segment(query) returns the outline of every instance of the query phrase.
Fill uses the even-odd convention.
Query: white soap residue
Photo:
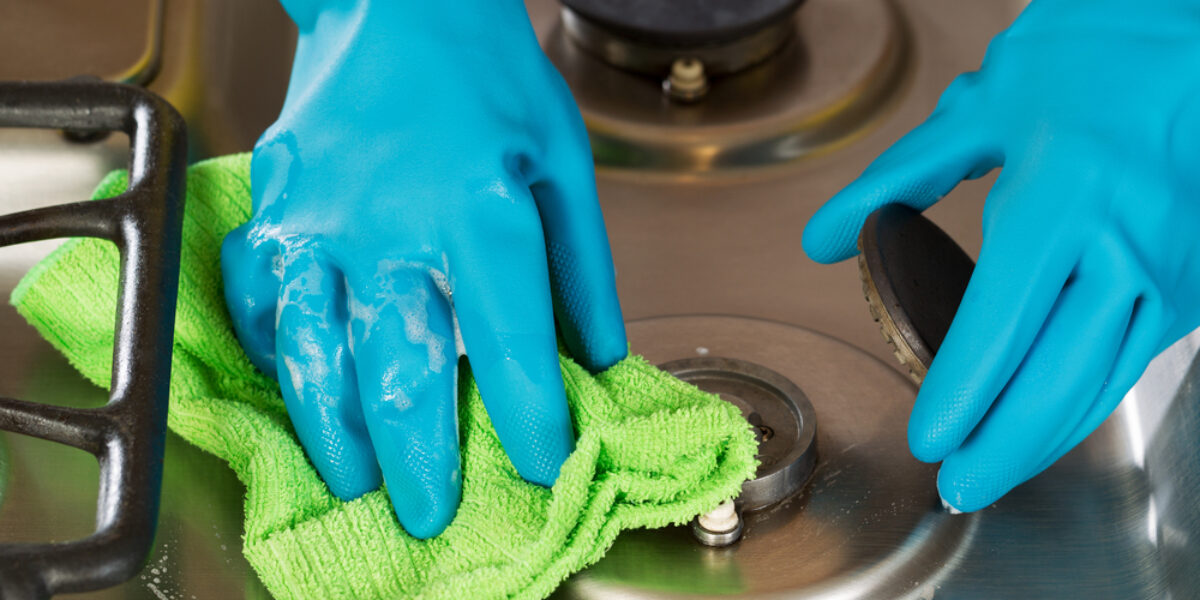
[[[404,381],[401,378],[400,367],[396,364],[392,364],[382,375],[381,380],[382,396],[379,400],[392,404],[396,410],[402,412],[411,408],[413,404],[410,398],[403,388]]]
[[[300,352],[297,356],[285,355],[283,360],[287,375],[298,400],[304,403],[312,401],[332,406],[338,402],[338,396],[325,392],[332,387],[326,384],[331,374],[331,362],[325,348],[319,341],[312,327],[298,327],[291,332]],[[313,384],[305,388],[306,383]]]
[[[486,189],[486,191],[514,203],[516,202],[516,198],[512,195],[508,186],[506,186],[504,181],[500,179],[496,179],[490,183]]]
[[[948,512],[953,515],[960,515],[964,513],[956,508],[939,495],[939,498],[944,509]],[[959,499],[961,502],[961,497]]]
[[[284,356],[283,361],[292,385],[292,389],[296,392],[296,396],[302,403],[304,399],[304,394],[303,394],[305,378],[304,377],[304,369],[292,357]]]
[[[353,288],[347,286],[351,320],[361,327],[360,339],[351,338],[352,342],[367,342],[378,325],[381,314],[386,310],[395,310],[403,321],[405,338],[410,343],[425,347],[427,371],[440,374],[446,366],[446,346],[450,341],[447,337],[432,330],[429,323],[431,303],[437,301],[425,286],[418,286],[402,291],[396,289],[395,273],[417,268],[429,274],[434,285],[444,297],[450,293],[449,281],[445,273],[418,263],[402,260],[383,260],[378,263],[375,278],[377,292],[371,304],[364,302],[353,293]],[[456,339],[456,347],[462,344]],[[453,316],[452,304],[450,308]]]

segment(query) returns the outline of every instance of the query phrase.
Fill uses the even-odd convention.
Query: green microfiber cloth
[[[454,521],[441,536],[423,542],[407,535],[397,521],[382,489],[347,503],[333,497],[307,459],[292,430],[276,383],[255,369],[238,346],[223,300],[218,248],[227,232],[250,218],[249,154],[208,160],[189,168],[168,425],[179,436],[228,462],[246,486],[244,554],[268,588],[278,598],[544,598],[570,574],[600,559],[623,529],[681,524],[736,494],[756,468],[754,437],[735,407],[663,373],[635,355],[594,377],[564,355],[560,360],[578,441],[552,490],[528,483],[519,478],[497,439],[467,367],[461,370],[460,423],[464,483],[462,502]],[[70,240],[32,270],[12,293],[16,309],[90,381],[109,387],[119,257],[113,244],[91,239]],[[115,171],[100,184],[95,197],[110,197],[125,190],[128,174]]]

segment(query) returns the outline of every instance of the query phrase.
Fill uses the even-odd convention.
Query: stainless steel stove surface
[[[667,73],[629,64],[617,69],[577,37],[597,34],[564,18],[559,0],[527,0],[544,47],[571,86],[589,125],[598,165],[599,186],[633,349],[658,363],[717,356],[755,364],[797,389],[815,413],[814,462],[801,491],[783,502],[746,514],[743,538],[729,547],[703,547],[686,527],[624,533],[606,558],[563,584],[555,598],[680,598],[699,597],[810,598],[1188,598],[1200,595],[1200,553],[1190,539],[1200,533],[1200,421],[1195,338],[1183,341],[1160,357],[1110,421],[1051,469],[984,511],[959,517],[941,512],[934,487],[935,468],[909,456],[903,437],[915,389],[893,359],[868,311],[853,261],[824,267],[805,259],[799,242],[805,220],[893,141],[922,120],[955,74],[978,67],[988,41],[1024,8],[1020,0],[806,0],[789,23],[791,37],[760,57],[723,73],[716,63],[697,100],[664,94]],[[152,86],[188,118],[194,158],[250,149],[282,100],[294,34],[273,0],[174,0],[168,3],[163,72]],[[171,435],[168,440],[157,547],[141,576],[90,598],[267,598],[240,553],[242,486],[222,463]],[[66,539],[90,532],[96,497],[96,463],[88,455],[7,434],[0,441],[0,541]],[[54,0],[0,19],[0,78],[73,76],[75,69],[116,73],[140,52],[142,0],[123,0],[92,29],[72,29],[72,1]],[[125,156],[122,139],[75,146],[50,133],[0,131],[0,211],[78,199]],[[0,309],[0,393],[61,404],[98,405],[106,395],[85,382],[9,308]],[[964,184],[928,214],[970,251],[979,247],[979,213],[993,176]],[[54,245],[45,243],[0,251],[0,292],[7,294],[22,274]],[[31,28],[52,26],[84,41],[47,46]],[[735,386],[715,390],[754,410]],[[122,44],[106,45],[98,31],[121,32]]]

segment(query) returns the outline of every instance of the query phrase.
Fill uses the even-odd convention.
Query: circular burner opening
[[[588,128],[597,165],[647,174],[721,174],[797,160],[833,147],[873,122],[898,95],[911,63],[909,35],[901,9],[892,3],[874,0],[807,0],[793,13],[767,27],[723,45],[700,47],[684,52],[664,46],[635,45],[565,7],[561,21],[543,39],[547,54],[570,86]],[[702,64],[703,81],[679,82],[680,60],[695,60]]]
[[[816,463],[816,412],[799,387],[785,377],[765,367],[749,361],[718,357],[699,357],[673,361],[660,365],[662,369],[682,380],[737,406],[753,428],[759,445],[757,458],[760,462],[755,478],[745,483],[736,503],[745,511],[755,511],[789,498],[801,489],[810,476]]]

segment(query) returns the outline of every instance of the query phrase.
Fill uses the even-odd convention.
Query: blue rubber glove
[[[555,315],[569,350],[585,367],[601,371],[626,356],[627,348],[608,243],[596,195],[591,155],[585,129],[566,85],[541,51],[520,0],[439,2],[283,0],[300,33],[291,80],[281,117],[260,138],[252,159],[253,218],[225,238],[222,255],[226,299],[240,341],[257,368],[278,378],[297,436],[334,495],[352,500],[385,482],[400,523],[410,534],[423,539],[439,534],[453,519],[461,494],[456,395],[458,357],[464,349],[500,440],[522,478],[549,487],[575,443],[558,362]]]
[[[1016,22],[992,41],[980,71],[961,75],[946,91],[929,119],[894,145],[810,219],[802,243],[810,258],[828,263],[854,256],[856,237],[867,215],[885,203],[899,203],[923,210],[964,180],[1004,167],[984,206],[982,250],[963,302],[921,388],[909,424],[909,444],[917,459],[942,462],[937,484],[943,500],[961,512],[981,509],[1050,465],[1103,422],[1156,354],[1200,324],[1200,115],[1200,2],[1193,0],[1034,0]]]

